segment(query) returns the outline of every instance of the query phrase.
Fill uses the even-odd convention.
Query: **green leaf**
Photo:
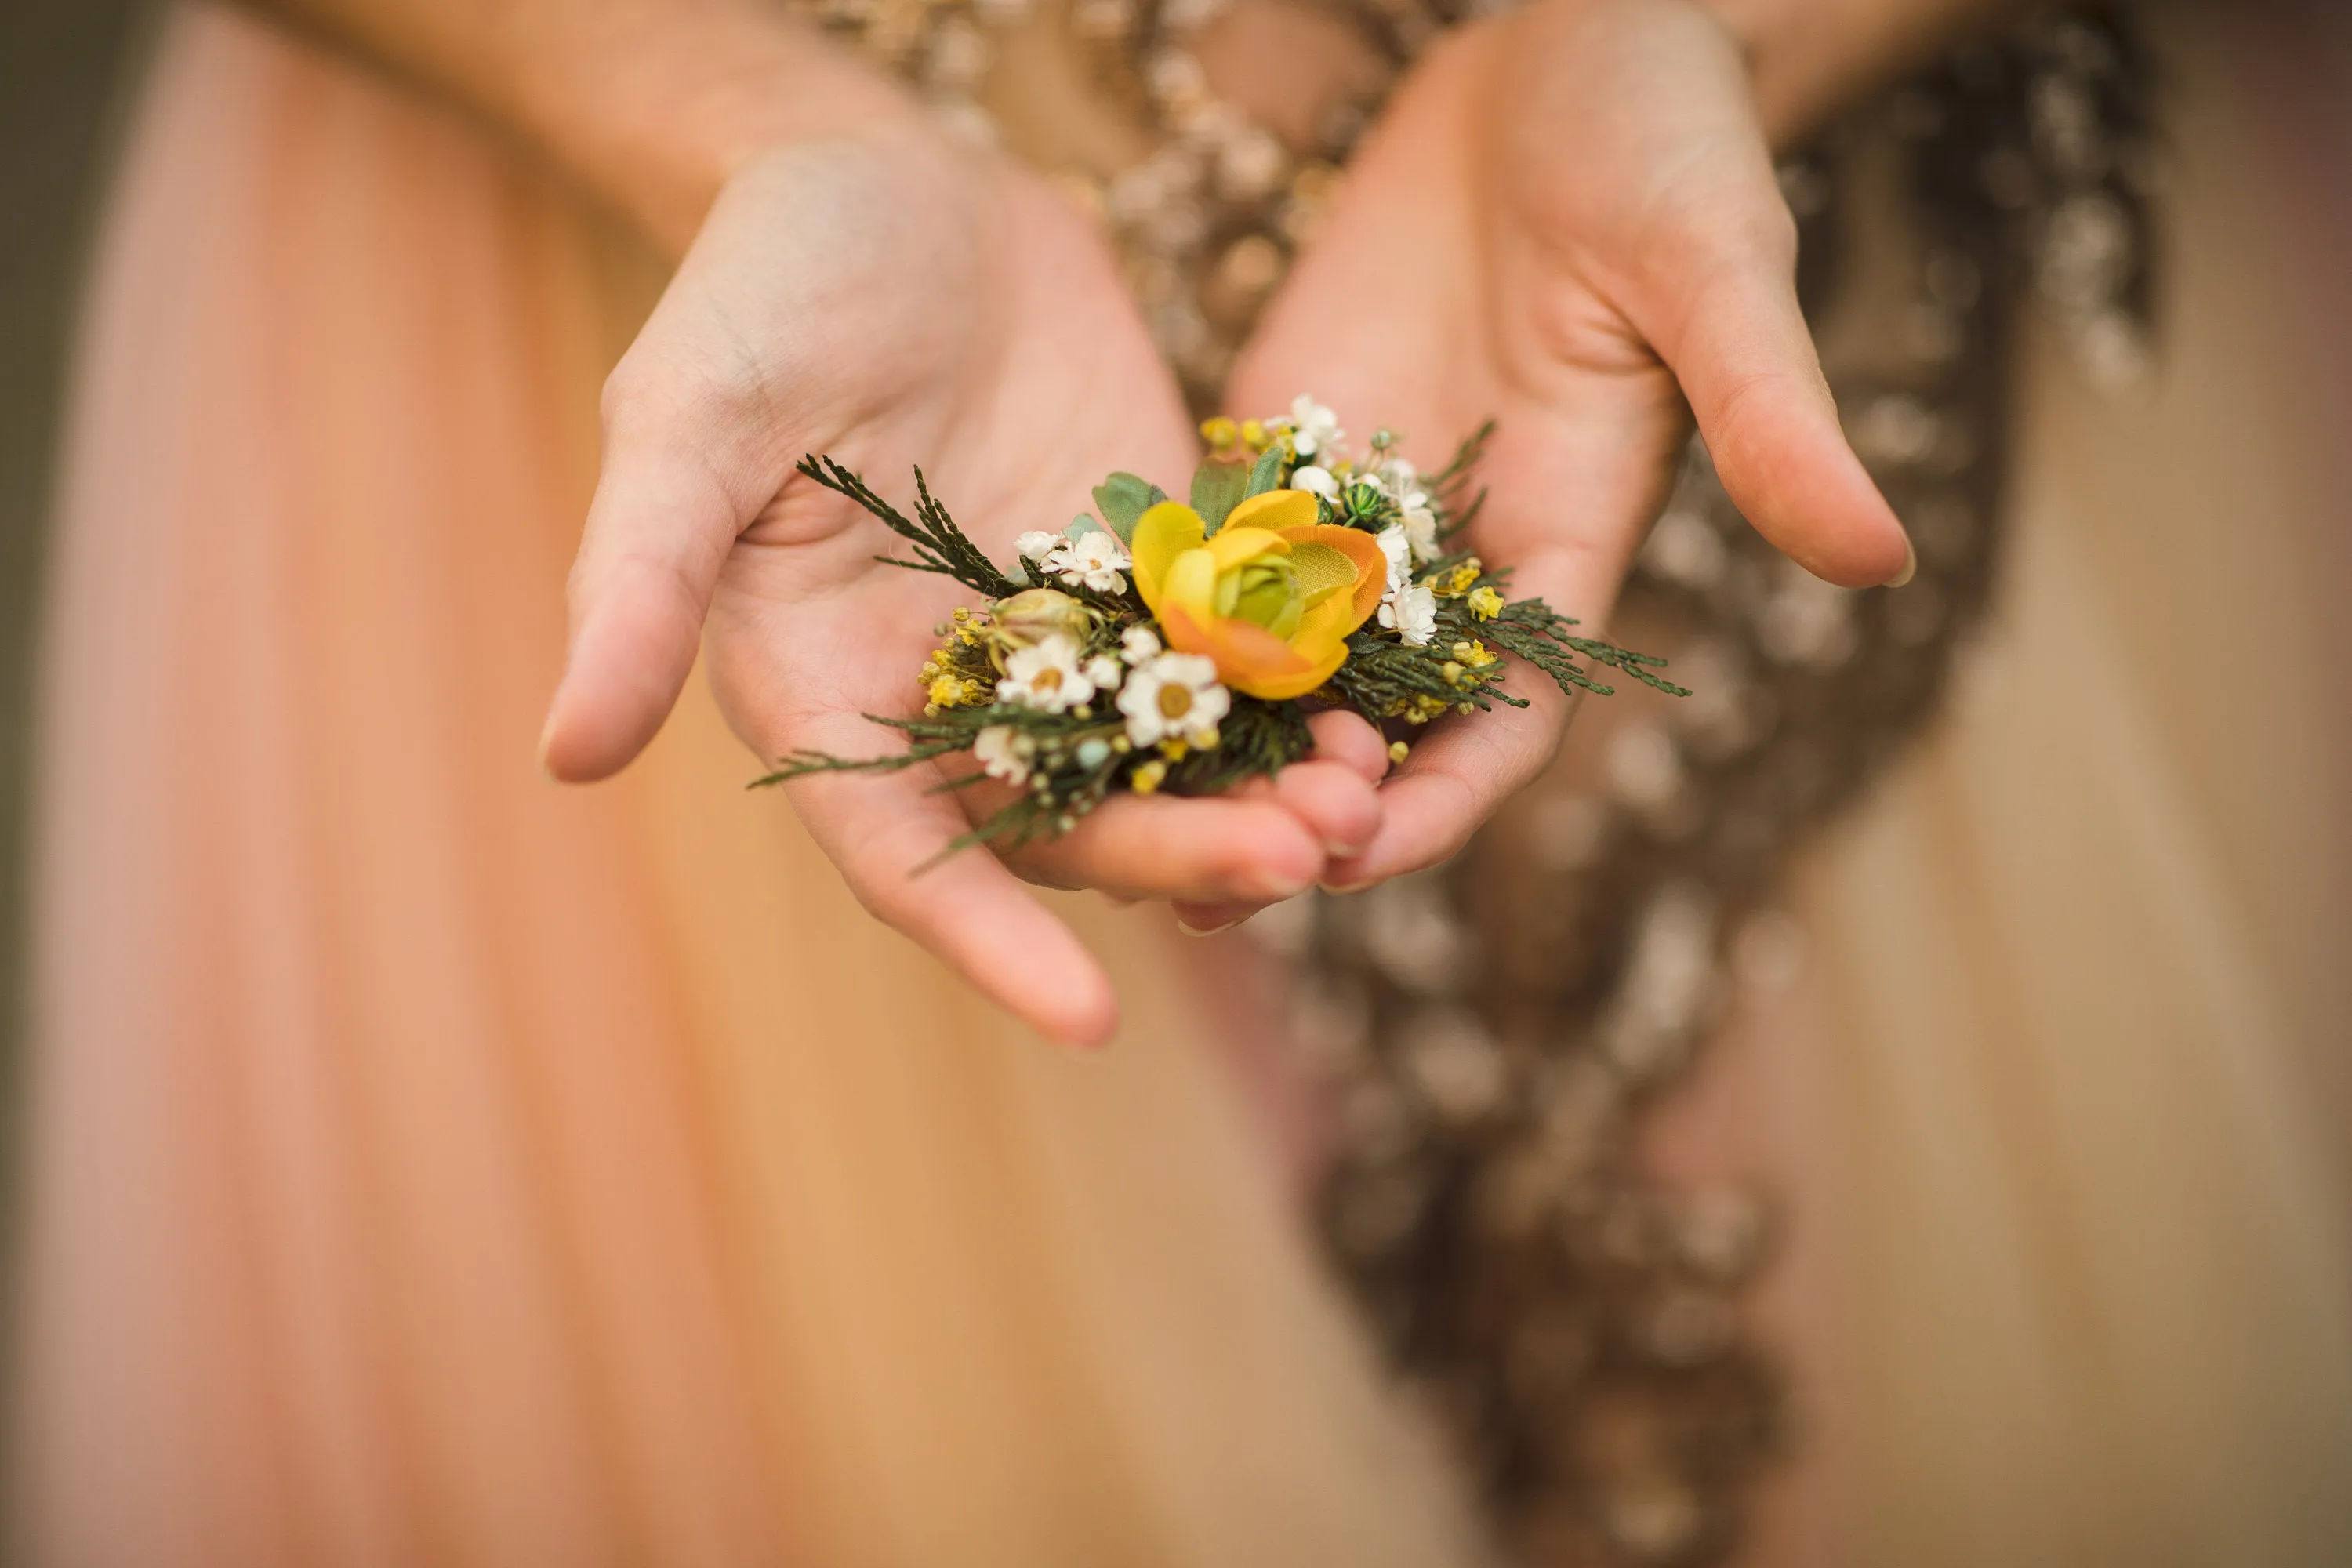
[[[1278,489],[1282,481],[1283,446],[1278,442],[1269,447],[1259,458],[1250,473],[1244,497],[1253,497]]]
[[[1215,534],[1235,505],[1246,496],[1251,472],[1243,463],[1211,459],[1203,461],[1196,470],[1191,484],[1191,506],[1202,519],[1205,533]]]
[[[1112,474],[1092,492],[1101,517],[1122,542],[1131,545],[1135,522],[1149,507],[1167,499],[1165,492],[1137,476],[1124,471]]]

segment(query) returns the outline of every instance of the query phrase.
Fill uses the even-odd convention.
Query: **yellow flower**
[[[1465,603],[1478,619],[1492,619],[1500,614],[1505,605],[1505,599],[1494,586],[1481,586],[1470,593]]]
[[[962,680],[950,674],[941,674],[934,679],[929,689],[929,700],[939,707],[950,707],[961,704],[965,700],[966,686]]]
[[[1228,416],[1219,416],[1203,421],[1199,427],[1202,438],[1213,450],[1221,451],[1232,447],[1240,438],[1240,432],[1234,421]]]
[[[1157,790],[1166,774],[1168,764],[1158,759],[1151,759],[1137,767],[1130,778],[1130,786],[1135,793],[1145,795],[1152,794]]]
[[[1361,531],[1318,523],[1317,498],[1303,490],[1275,490],[1242,501],[1213,538],[1197,512],[1182,503],[1166,500],[1147,510],[1136,525],[1132,554],[1137,586],[1174,648],[1213,658],[1222,681],[1234,689],[1272,701],[1298,697],[1321,686],[1347,658],[1346,638],[1378,608],[1386,583],[1387,562],[1373,536]]]

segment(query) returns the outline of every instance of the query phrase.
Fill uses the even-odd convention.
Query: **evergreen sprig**
[[[831,458],[809,455],[796,466],[797,471],[822,486],[853,500],[914,545],[918,559],[911,562],[889,556],[876,557],[886,563],[947,575],[992,600],[1019,592],[1021,585],[1005,575],[970,539],[929,492],[920,467],[914,468],[919,500],[915,519],[910,520],[866,484],[862,477]]]

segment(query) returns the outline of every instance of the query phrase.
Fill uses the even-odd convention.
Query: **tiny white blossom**
[[[1326,469],[1314,466],[1305,466],[1295,469],[1290,481],[1292,488],[1311,492],[1325,499],[1337,500],[1340,488],[1335,477]]]
[[[1404,587],[1383,603],[1378,612],[1379,624],[1385,628],[1396,630],[1406,646],[1425,646],[1431,641],[1435,630],[1435,596],[1430,587],[1416,584]]]
[[[1040,563],[1065,542],[1063,534],[1042,530],[1032,530],[1021,533],[1015,542],[1018,552],[1024,559]]]
[[[1205,744],[1231,707],[1229,692],[1217,681],[1214,661],[1203,656],[1166,652],[1133,670],[1117,701],[1127,719],[1127,737],[1137,746],[1150,746],[1171,739],[1195,744]]]
[[[1042,563],[1045,571],[1059,574],[1066,585],[1084,585],[1106,595],[1123,593],[1128,585],[1123,572],[1130,563],[1129,553],[1116,535],[1099,528],[1062,542]]]
[[[1011,725],[992,725],[982,729],[974,740],[973,752],[987,775],[1016,785],[1025,782],[1029,773],[1028,748]]]
[[[1425,505],[1415,506],[1408,504],[1403,510],[1402,525],[1416,562],[1424,563],[1436,558],[1440,552],[1434,511]]]
[[[1160,640],[1149,626],[1134,626],[1126,629],[1121,636],[1122,655],[1130,665],[1141,664],[1158,656],[1161,650]]]
[[[1294,448],[1299,456],[1306,457],[1338,448],[1344,440],[1345,433],[1339,426],[1336,414],[1330,409],[1316,403],[1310,395],[1302,394],[1293,401],[1291,424],[1294,431]]]
[[[1049,711],[1062,711],[1087,702],[1094,696],[1094,684],[1079,668],[1077,644],[1066,635],[1056,633],[1027,647],[1013,650],[1005,660],[1006,677],[997,683],[998,700]]]
[[[1375,538],[1387,563],[1387,575],[1384,597],[1392,599],[1411,583],[1410,562],[1412,554],[1408,532],[1402,524],[1391,524],[1379,532]]]
[[[1084,666],[1083,674],[1099,693],[1118,689],[1124,672],[1118,660],[1108,655],[1097,655]]]

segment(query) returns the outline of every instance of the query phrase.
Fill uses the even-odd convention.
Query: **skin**
[[[1100,237],[1043,184],[1000,158],[952,145],[893,86],[749,0],[272,0],[261,8],[442,96],[627,215],[683,260],[663,300],[606,387],[604,468],[571,584],[571,656],[541,741],[551,774],[587,782],[623,767],[660,727],[700,648],[730,722],[763,759],[804,748],[862,755],[879,743],[862,712],[902,710],[953,588],[872,563],[897,542],[855,508],[792,475],[801,453],[826,450],[885,485],[920,460],[969,532],[1003,561],[1018,531],[1078,510],[1103,472],[1185,473],[1196,446]],[[1792,296],[1793,233],[1770,177],[1766,121],[1794,127],[1866,70],[1950,24],[1970,0],[1723,0],[1719,15],[1682,0],[1548,0],[1445,39],[1404,84],[1237,373],[1235,407],[1281,407],[1297,388],[1438,439],[1500,416],[1480,549],[1519,570],[1518,584],[1598,625],[1657,505],[1692,409],[1737,500],[1773,542],[1832,581],[1860,585],[1900,577],[1910,557],[1900,529],[1844,446]],[[793,784],[792,802],[863,902],[1050,1037],[1093,1044],[1116,1026],[1116,1003],[1101,969],[1020,880],[1174,900],[1188,927],[1216,927],[1315,883],[1356,888],[1440,859],[1552,754],[1569,705],[1531,684],[1528,713],[1434,728],[1395,777],[1370,727],[1340,714],[1318,719],[1318,757],[1232,799],[1116,801],[1060,842],[1006,860],[974,853],[908,877],[992,801],[928,795],[936,771]]]
[[[1505,17],[1460,29],[1428,52],[1357,155],[1346,188],[1271,307],[1235,374],[1236,407],[1278,406],[1299,386],[1339,408],[1379,409],[1391,426],[1426,437],[1417,459],[1442,463],[1447,444],[1491,415],[1500,421],[1482,477],[1490,492],[1470,542],[1490,562],[1515,566],[1514,593],[1536,595],[1598,627],[1665,496],[1694,418],[1729,493],[1761,532],[1816,575],[1854,588],[1906,580],[1914,560],[1901,526],[1847,445],[1795,295],[1795,228],[1775,180],[1770,147],[1920,43],[1956,6],[1738,5],[1729,16],[1684,0],[1540,0]],[[1350,890],[1442,861],[1555,754],[1574,706],[1548,682],[1519,677],[1509,687],[1534,705],[1432,726],[1382,787],[1383,825],[1363,854],[1334,859],[1324,884]],[[1188,929],[1219,930],[1254,911],[1241,901],[1180,908]],[[1332,753],[1371,760],[1369,743],[1332,737]]]
[[[667,290],[604,392],[604,466],[572,578],[570,656],[541,741],[543,764],[559,781],[591,782],[625,766],[658,731],[700,653],[728,721],[757,755],[882,753],[890,741],[862,715],[913,709],[916,671],[962,588],[876,562],[907,548],[859,508],[793,474],[803,454],[824,451],[900,494],[919,461],[970,535],[1004,563],[1019,532],[1082,510],[1105,472],[1188,473],[1197,450],[1188,417],[1097,232],[1046,184],[1003,159],[953,143],[891,87],[761,12],[708,0],[653,11],[626,0],[516,0],[504,6],[318,0],[290,5],[303,23],[404,71],[574,172],[659,237],[692,236]],[[1370,781],[1338,763],[1308,761],[1237,798],[1115,800],[1063,838],[1006,858],[964,852],[914,875],[1003,795],[931,793],[949,770],[808,779],[786,787],[793,805],[862,902],[1050,1037],[1091,1046],[1116,1029],[1117,1000],[1098,963],[1022,883],[1087,888],[1125,899],[1268,900],[1296,894],[1375,835],[1381,807]]]

